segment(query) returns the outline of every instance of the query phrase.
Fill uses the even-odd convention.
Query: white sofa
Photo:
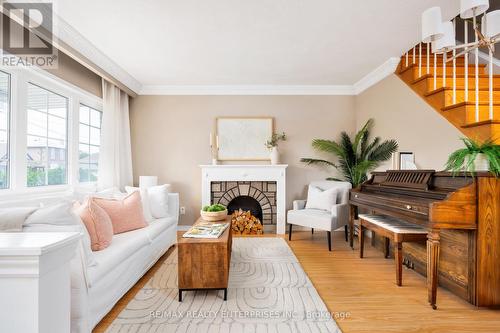
[[[179,205],[179,198],[177,193],[168,193],[168,204],[169,216],[164,218],[151,220],[147,227],[140,229],[115,235],[110,246],[104,250],[93,252],[91,261],[83,248],[83,242],[71,262],[71,333],[90,333],[99,322],[113,307],[118,301],[176,241]],[[76,198],[70,194],[55,196],[24,198],[7,201],[2,200],[0,207],[27,206],[37,206],[41,203],[47,205],[64,200],[71,200]],[[48,226],[44,231],[50,231]],[[54,230],[61,231],[54,226]]]

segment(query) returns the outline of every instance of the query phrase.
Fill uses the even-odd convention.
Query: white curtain
[[[112,84],[103,79],[103,110],[101,130],[101,144],[99,157],[98,188],[103,189],[115,187],[123,190],[124,186],[128,185],[132,185],[133,180],[131,148],[128,95]]]

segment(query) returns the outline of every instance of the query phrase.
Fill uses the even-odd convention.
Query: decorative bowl
[[[201,210],[200,213],[201,217],[203,220],[212,222],[217,221],[221,221],[226,219],[228,214],[228,210],[226,208],[224,211],[212,212],[205,211]]]

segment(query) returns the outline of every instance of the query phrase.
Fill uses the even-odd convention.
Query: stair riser
[[[483,141],[490,139],[493,139],[493,142],[500,145],[500,139],[498,133],[500,133],[500,124],[485,124],[477,126],[466,128],[459,129],[468,137],[476,140]]]
[[[479,89],[489,89],[489,81],[486,77],[479,80]],[[456,88],[464,90],[465,88],[465,78],[456,78]],[[421,80],[426,82],[428,86],[429,91],[434,90],[434,78],[428,78],[423,80]],[[469,84],[468,87],[469,90],[475,90],[475,78],[469,78],[468,81]],[[453,78],[448,78],[447,76],[446,81],[446,87],[453,87]],[[437,88],[443,87],[443,78],[437,78],[436,83]],[[498,88],[500,85],[500,78],[493,78],[493,85]]]
[[[465,109],[465,124],[469,124],[482,121],[485,121],[490,119],[489,114],[489,106],[485,105],[480,105],[478,109],[479,113],[478,111],[479,118],[480,119],[476,120],[476,113],[475,106],[473,105],[468,105],[466,106],[460,107]],[[500,111],[498,107],[494,107],[493,114],[494,119],[500,119],[500,114],[494,114],[496,113],[500,113]],[[455,109],[451,110],[450,111],[454,112]]]
[[[465,102],[465,91],[461,90],[457,90],[456,95],[456,101],[457,102],[453,103],[453,92],[449,90],[441,91],[435,94],[427,96],[428,99],[437,105],[441,107],[445,107],[460,103]],[[479,99],[480,103],[489,103],[489,91],[479,91]],[[493,91],[493,99],[494,103],[500,102],[500,91]],[[468,96],[468,102],[475,102],[475,91],[469,91]]]
[[[456,70],[456,74],[459,75],[465,75],[465,67],[457,67]],[[448,68],[447,66],[446,70],[446,74],[449,78],[453,75],[453,68]],[[418,68],[417,68],[413,70],[413,78],[418,80],[419,76],[419,72]],[[438,67],[436,73],[437,76],[442,76],[443,72],[443,71],[442,67]],[[469,69],[468,73],[469,77],[474,76],[474,69],[473,67],[469,67]],[[434,69],[432,66],[429,70],[429,74],[432,75],[434,74]],[[487,74],[486,70],[484,69],[480,69],[479,74]],[[422,76],[427,74],[426,68],[422,68]]]
[[[425,73],[426,71],[427,64],[425,59],[423,59],[421,64],[422,68],[422,72]],[[463,67],[465,66],[465,62],[463,61],[457,61],[456,63],[456,67]],[[411,63],[413,62],[409,62],[408,67],[412,66],[410,65],[414,65],[417,69],[418,70],[419,63],[418,60],[413,64]],[[443,62],[439,59],[436,64],[436,67],[441,68],[443,67]],[[446,62],[446,67],[452,68],[454,63],[450,62]],[[429,68],[433,68],[434,64],[433,59],[430,59],[429,66]],[[406,69],[406,65],[405,60],[401,62],[403,70],[405,67]],[[478,66],[479,68],[483,67],[484,69],[484,66]],[[474,67],[471,68],[474,70]]]

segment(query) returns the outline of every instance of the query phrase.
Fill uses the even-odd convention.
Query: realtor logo
[[[52,41],[53,37],[53,7],[52,3],[5,2],[1,4],[2,13],[1,20],[1,25],[2,29],[0,38],[1,60],[0,64],[6,66],[36,66],[44,68],[56,68],[58,59],[57,54],[57,49],[53,47]]]

